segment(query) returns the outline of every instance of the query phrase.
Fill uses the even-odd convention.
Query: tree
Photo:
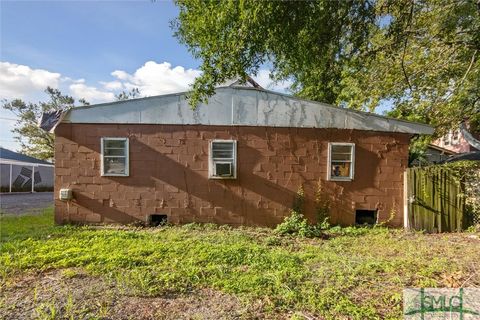
[[[115,95],[115,99],[118,101],[123,101],[131,99],[139,98],[141,96],[140,92],[138,88],[134,88],[129,91],[123,91],[118,94]]]
[[[52,159],[54,155],[54,135],[39,128],[38,123],[42,113],[55,111],[66,110],[74,107],[75,101],[71,96],[61,94],[60,90],[48,87],[45,91],[49,97],[49,102],[44,102],[34,103],[26,102],[20,99],[15,99],[11,101],[3,101],[3,107],[13,112],[18,118],[12,132],[16,134],[15,138],[21,145],[21,152],[28,155],[41,159]],[[80,98],[79,102],[86,105],[89,103]]]
[[[202,75],[195,80],[190,98],[193,106],[213,93],[216,85],[228,79],[239,76],[245,78],[247,74],[256,74],[262,65],[270,63],[274,80],[289,79],[293,81],[291,89],[296,96],[352,108],[373,111],[381,104],[390,101],[394,107],[391,115],[395,117],[426,122],[435,125],[440,133],[464,120],[479,117],[480,89],[480,3],[475,0],[352,0],[340,1],[320,0],[307,2],[273,1],[222,1],[176,0],[180,12],[178,18],[171,23],[178,39],[188,47],[194,57],[201,60]]]
[[[44,102],[34,103],[26,102],[20,99],[15,99],[11,101],[3,101],[3,108],[10,110],[18,117],[18,119],[12,132],[17,135],[14,137],[21,145],[21,152],[34,157],[45,160],[52,159],[54,155],[54,134],[43,130],[38,126],[39,120],[43,113],[59,111],[66,111],[75,107],[75,99],[70,96],[62,94],[60,90],[48,87],[45,91],[49,97],[49,102]],[[115,96],[117,101],[129,100],[140,96],[140,92],[138,88],[134,88],[127,92],[123,91]],[[77,101],[82,105],[91,105],[84,98]]]
[[[348,63],[342,81],[342,88],[336,102],[345,101],[349,107],[375,109],[381,101],[390,100],[395,108],[388,115],[409,120],[425,122],[436,126],[438,136],[453,128],[457,128],[460,123],[467,119],[474,123],[480,119],[480,2],[469,0],[434,1],[430,0],[403,0],[398,2],[379,1],[378,5],[382,18],[389,19],[385,26],[376,26],[368,43],[371,48],[362,50],[363,54],[357,56]]]
[[[215,85],[238,76],[245,79],[248,74],[256,74],[263,63],[269,62],[273,63],[274,78],[278,80],[289,78],[293,78],[293,88],[297,95],[332,103],[336,98],[343,65],[368,38],[369,25],[374,23],[374,9],[369,3],[351,0],[341,1],[219,1],[180,0],[176,2],[180,10],[179,16],[172,24],[175,34],[182,43],[186,44],[194,57],[202,61],[201,69],[203,73],[194,83],[191,98],[193,103],[203,100],[214,91]]]

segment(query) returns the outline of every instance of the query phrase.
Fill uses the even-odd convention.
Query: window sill
[[[332,178],[334,177],[330,178],[327,180],[332,181],[339,181],[348,182],[353,181],[353,178],[345,177],[346,178],[336,177]]]
[[[238,179],[234,176],[228,177],[212,176],[209,176],[209,179],[218,180],[231,180]]]

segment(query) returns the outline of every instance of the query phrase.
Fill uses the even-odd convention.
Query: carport
[[[48,191],[53,191],[53,182],[54,164],[22,154],[6,149],[0,147],[0,182],[1,192],[25,192]]]

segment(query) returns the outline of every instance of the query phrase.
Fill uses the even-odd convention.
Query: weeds
[[[322,230],[329,228],[331,226],[328,222],[328,204],[327,202],[319,204],[319,195],[316,199],[317,205],[318,224],[310,224],[303,214],[305,197],[304,191],[301,186],[298,190],[289,216],[285,217],[284,221],[275,228],[275,232],[281,235],[291,235],[309,238],[321,237],[322,233]]]
[[[275,230],[278,234],[283,235],[291,235],[310,238],[319,237],[322,235],[322,230],[320,226],[310,224],[303,214],[297,212],[292,210],[289,216],[287,216],[281,224],[277,225]]]
[[[427,235],[384,228],[347,228],[333,227],[322,231],[329,239],[307,239],[300,237],[284,237],[268,229],[242,228],[238,229],[208,225],[171,226],[152,229],[145,228],[137,230],[93,229],[86,227],[60,227],[51,225],[52,211],[42,216],[19,219],[2,218],[2,231],[5,224],[9,233],[2,235],[0,258],[1,282],[6,284],[22,274],[46,270],[63,269],[62,277],[73,278],[78,270],[91,276],[109,280],[130,295],[150,297],[173,293],[186,293],[202,288],[209,288],[237,296],[248,305],[260,302],[265,312],[314,314],[316,318],[335,319],[341,318],[362,319],[400,318],[401,314],[401,292],[404,287],[443,286],[455,275],[455,281],[466,286],[480,286],[480,276],[473,273],[471,265],[477,265],[480,254],[479,240],[461,234],[451,235]],[[301,216],[295,216],[284,225],[286,230],[295,230],[306,235],[311,231]],[[47,319],[63,310],[38,303],[38,314]],[[22,225],[42,221],[34,230]],[[74,313],[75,305],[68,307],[70,314]],[[103,313],[108,313],[110,309],[105,304]]]

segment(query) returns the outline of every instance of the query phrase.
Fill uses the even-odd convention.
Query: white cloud
[[[119,90],[123,89],[123,84],[119,81],[113,81],[105,82],[101,81],[100,83],[101,83],[104,89],[112,91]]]
[[[111,101],[115,100],[115,94],[124,90],[128,91],[134,88],[138,88],[141,96],[149,96],[188,91],[195,78],[202,73],[196,69],[186,69],[181,66],[173,66],[167,62],[158,63],[154,61],[148,61],[132,73],[121,70],[116,70],[111,73],[115,80],[107,79],[92,84],[84,79],[74,79],[67,76],[41,69],[33,69],[27,66],[4,62],[0,62],[0,98],[21,98],[36,100],[47,86],[58,88],[63,92],[72,96],[77,99],[83,98],[92,103],[98,103]],[[287,92],[292,81],[283,81],[275,84],[269,77],[270,71],[262,68],[254,78],[262,87],[274,91]]]
[[[116,70],[110,74],[118,80],[115,81],[102,83],[105,89],[110,90],[118,90],[122,89],[130,90],[133,88],[138,88],[142,96],[150,96],[185,91],[189,90],[195,78],[201,74],[200,70],[192,69],[186,69],[181,66],[172,67],[168,62],[159,63],[152,61],[148,61],[141,67],[131,74],[121,70]],[[270,72],[268,69],[261,69],[256,76],[252,77],[263,87],[269,90],[287,93],[292,82],[288,80],[276,83],[269,78]]]
[[[92,103],[105,102],[114,100],[115,93],[125,90],[128,91],[134,88],[138,88],[140,92],[141,96],[151,96],[177,92],[188,90],[190,85],[196,77],[200,75],[200,71],[193,69],[186,69],[180,66],[173,67],[169,62],[157,63],[151,60],[146,63],[131,74],[122,70],[115,70],[110,74],[116,79],[112,81],[99,81],[100,87],[90,86],[86,84],[84,79],[74,80],[68,80],[74,82],[68,86],[70,93],[75,99],[83,98]]]
[[[111,72],[111,75],[121,80],[129,80],[131,77],[127,72],[119,70]]]
[[[92,86],[88,86],[82,82],[77,82],[70,85],[69,88],[70,93],[74,98],[78,99],[82,99],[82,98],[91,103],[96,103],[112,101],[115,97],[114,93],[102,91]]]
[[[284,93],[287,93],[292,83],[292,81],[288,80],[281,81],[277,83],[276,83],[270,79],[270,71],[267,69],[261,69],[257,74],[257,75],[252,77],[257,83],[265,89]]]
[[[47,71],[42,69],[33,69],[27,66],[6,62],[0,62],[0,98],[3,99],[26,98],[39,91],[45,90],[47,86],[58,88],[61,76],[61,74]]]
[[[186,69],[181,66],[177,66],[173,68],[171,64],[167,62],[159,63],[152,61],[148,61],[141,67],[131,74],[121,70],[117,70],[111,73],[111,75],[122,81],[123,86],[128,90],[134,88],[138,88],[143,96],[147,96],[158,95],[183,91],[189,90],[189,85],[192,84],[195,78],[200,75],[200,71],[193,69]]]
[[[134,88],[138,88],[142,97],[185,91],[189,90],[195,78],[201,74],[200,70],[192,69],[186,69],[181,66],[172,67],[168,62],[158,63],[150,60],[132,73],[121,70],[112,71],[111,75],[114,79],[106,79],[97,83],[91,83],[84,79],[75,79],[62,74],[40,69],[34,69],[28,66],[0,61],[0,99],[8,99],[21,98],[32,102],[45,100],[46,96],[43,92],[47,86],[60,89],[63,93],[68,94],[77,99],[83,98],[92,103],[97,103],[113,101],[116,94],[124,90],[128,91]],[[291,82],[286,80],[275,84],[269,77],[270,71],[262,68],[254,78],[263,87],[270,90],[282,92],[287,92]],[[0,136],[9,137],[0,143],[15,149],[16,142],[11,141],[11,135],[9,131],[11,124],[0,123]]]

